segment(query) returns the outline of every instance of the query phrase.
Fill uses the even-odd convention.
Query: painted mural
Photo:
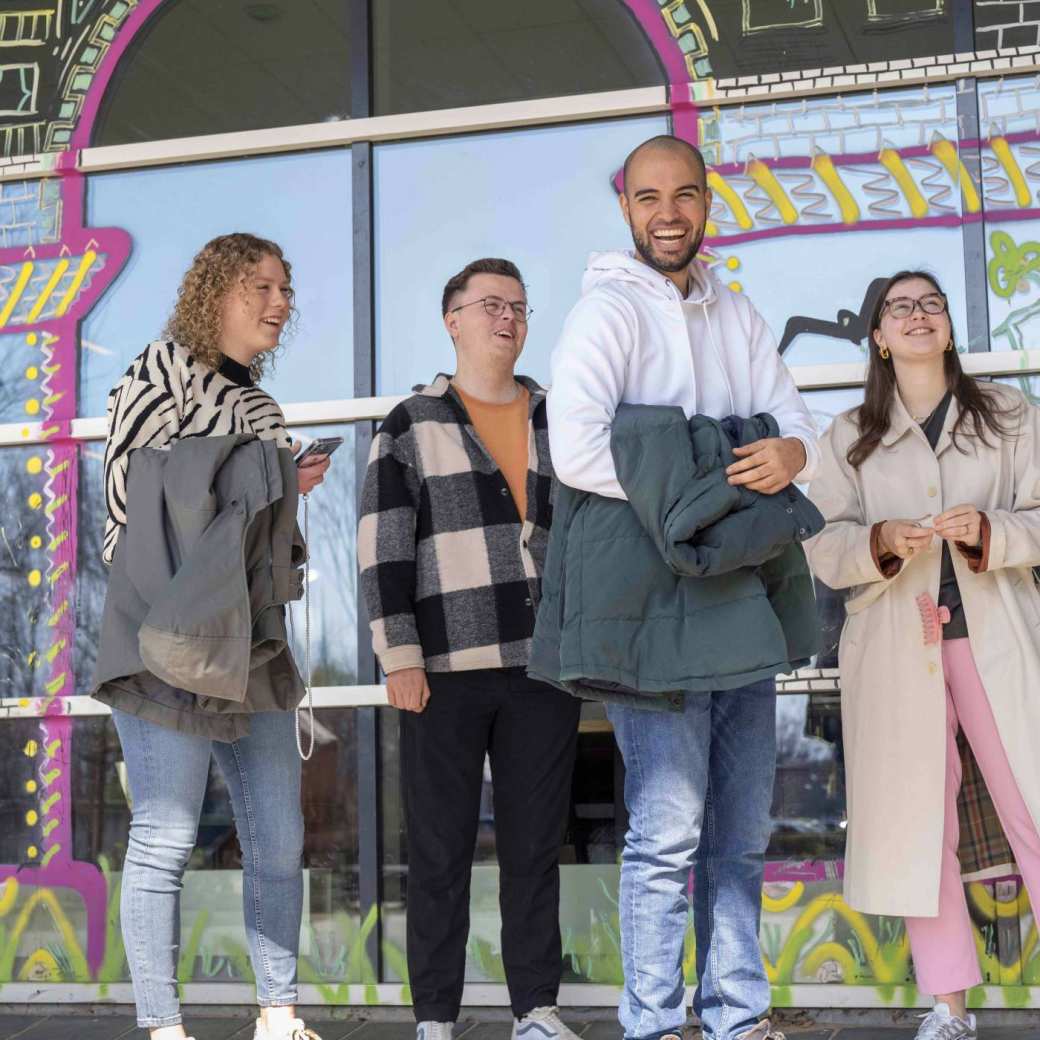
[[[814,0],[618,0],[627,6],[656,52],[670,90],[672,129],[706,151],[715,198],[705,255],[735,290],[749,292],[774,328],[789,364],[802,365],[863,360],[866,318],[880,277],[897,267],[925,263],[947,285],[962,348],[1024,351],[1040,346],[1040,55],[1000,76],[968,64],[960,81],[898,86],[901,70],[922,56],[953,61],[955,0],[859,0],[838,6]],[[118,926],[120,867],[128,808],[117,744],[103,721],[70,713],[91,651],[96,590],[97,449],[75,441],[81,354],[94,348],[81,325],[135,254],[126,230],[86,223],[85,178],[76,167],[120,58],[165,0],[38,0],[0,10],[0,416],[20,442],[0,450],[0,729],[6,762],[0,776],[0,1000],[9,983],[79,983],[87,999],[104,999],[128,977]],[[916,998],[903,924],[853,913],[840,898],[843,793],[835,677],[822,658],[818,670],[792,681],[782,712],[775,859],[767,876],[762,940],[777,1005],[795,1003],[792,986],[823,983],[870,987],[895,1006]],[[309,823],[306,918],[300,979],[329,1004],[368,1001],[408,996],[402,899],[389,899],[382,909],[384,980],[364,955],[376,915],[359,918],[351,872],[355,732],[347,709],[319,713],[318,754],[303,783]],[[251,981],[237,910],[239,896],[226,812],[217,806],[185,889],[181,981]],[[564,872],[565,981],[620,985],[616,841],[600,834]],[[1040,1003],[1040,937],[1020,882],[1011,878],[970,886],[970,904],[988,989],[973,995],[1010,1006]],[[475,872],[468,974],[473,981],[501,981],[495,867],[482,864]],[[975,0],[976,50],[1037,47],[1037,26],[1009,12],[1018,2]],[[855,400],[855,391],[827,391],[810,397],[822,423]],[[746,76],[761,93],[739,104],[722,104],[721,78]],[[802,98],[768,97],[789,71],[817,85]],[[352,571],[348,545],[338,545],[330,566]],[[47,177],[19,177],[26,161],[42,165]],[[318,774],[342,777],[339,790],[318,787]],[[617,180],[614,168],[588,171],[589,179]],[[326,683],[352,682],[346,663]]]

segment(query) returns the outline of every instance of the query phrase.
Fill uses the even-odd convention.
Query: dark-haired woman
[[[229,789],[242,856],[244,921],[260,1008],[253,1040],[319,1040],[296,1015],[298,946],[303,906],[301,770],[293,713],[298,686],[291,682],[259,699],[252,679],[241,715],[202,713],[189,692],[139,681],[131,675],[100,683],[94,695],[110,706],[126,764],[132,801],[132,819],[122,877],[121,924],[140,1026],[150,1031],[150,1040],[184,1040],[178,985],[180,892],[187,863],[195,845],[211,757],[215,757]],[[111,564],[127,528],[127,481],[131,453],[142,447],[165,449],[186,438],[251,434],[289,450],[293,446],[279,405],[256,384],[294,313],[291,268],[277,243],[237,232],[214,239],[202,248],[183,277],[164,341],[153,342],[133,362],[109,395],[105,471],[107,518],[103,558]],[[307,494],[323,481],[330,459],[313,455],[298,467],[298,490]]]
[[[822,464],[809,492],[829,524],[806,548],[818,577],[834,589],[849,589],[839,653],[847,776],[848,825],[845,870],[845,900],[860,912],[905,916],[919,988],[936,998],[917,1035],[922,1040],[975,1040],[977,1027],[965,1007],[965,991],[982,982],[959,862],[958,796],[963,774],[956,733],[963,730],[1035,906],[1040,904],[1040,759],[1034,750],[1040,729],[1040,698],[1034,693],[1040,668],[1040,600],[1030,568],[1040,562],[1040,468],[1038,412],[1013,388],[978,382],[964,374],[958,359],[946,299],[933,275],[902,271],[887,282],[871,320],[865,405],[837,417],[824,438]]]

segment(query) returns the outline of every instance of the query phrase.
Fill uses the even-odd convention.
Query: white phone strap
[[[306,754],[303,748],[300,706],[295,709],[296,737],[298,752],[303,761],[308,761],[314,752],[315,736],[311,665],[311,641],[309,587],[310,554],[308,500],[308,495],[303,493],[304,515],[304,540],[308,558],[304,563],[304,665],[306,697],[309,716],[309,745]],[[290,630],[295,641],[292,604],[289,604]]]

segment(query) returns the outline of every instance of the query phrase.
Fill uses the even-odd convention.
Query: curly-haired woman
[[[121,924],[141,1028],[149,1028],[152,1040],[185,1039],[178,998],[179,896],[186,864],[194,848],[211,756],[215,757],[229,789],[242,853],[244,918],[260,1008],[255,1040],[318,1040],[295,1015],[297,957],[303,898],[302,869],[303,820],[300,805],[301,770],[292,711],[259,711],[249,716],[248,734],[228,741],[226,730],[209,732],[204,715],[165,708],[160,714],[130,690],[100,690],[97,695],[110,704],[124,754],[133,804],[129,840],[122,878]],[[137,447],[165,448],[183,438],[251,433],[289,449],[293,446],[279,405],[255,384],[294,314],[290,267],[277,244],[246,234],[229,234],[212,240],[199,252],[182,281],[164,341],[149,344],[110,393],[104,473],[108,513],[103,558],[110,564],[126,522],[126,485],[129,457]],[[299,491],[306,494],[322,481],[330,460],[314,456],[299,466]]]

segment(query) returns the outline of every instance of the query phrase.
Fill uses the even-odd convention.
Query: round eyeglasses
[[[916,299],[905,297],[897,297],[887,300],[882,309],[882,313],[888,312],[892,317],[899,319],[910,317],[919,306],[923,314],[934,315],[947,311],[947,299],[942,293],[931,293]]]
[[[483,305],[485,312],[491,317],[496,318],[501,316],[507,307],[511,309],[516,321],[520,323],[526,323],[534,309],[522,301],[509,302],[494,296],[487,296],[450,309],[450,314],[479,303]]]

